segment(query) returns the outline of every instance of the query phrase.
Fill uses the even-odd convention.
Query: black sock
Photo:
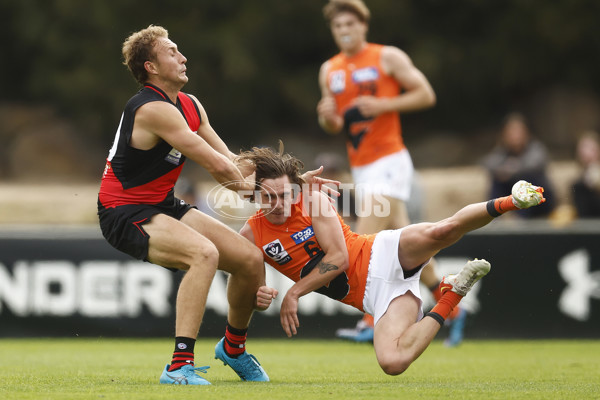
[[[226,327],[224,347],[225,353],[230,357],[236,358],[240,356],[245,350],[245,345],[247,334],[247,329],[239,329],[233,327],[228,323]]]
[[[175,347],[171,364],[169,371],[172,371],[180,368],[185,365],[194,365],[194,350],[196,339],[185,337],[175,337]]]

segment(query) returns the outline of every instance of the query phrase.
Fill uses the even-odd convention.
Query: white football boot
[[[489,272],[491,268],[491,264],[487,261],[483,259],[475,259],[467,262],[458,274],[444,277],[440,285],[440,290],[443,294],[445,290],[450,290],[464,297],[472,288],[474,284]]]
[[[546,201],[543,195],[544,190],[543,187],[536,186],[530,183],[523,180],[521,180],[513,185],[512,190],[513,204],[520,209],[524,209],[536,206]]]

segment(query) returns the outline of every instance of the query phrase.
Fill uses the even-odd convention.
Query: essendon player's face
[[[286,174],[285,176],[273,179],[266,179],[261,182],[260,197],[260,204],[264,214],[268,221],[274,224],[279,225],[285,223],[290,214],[290,210],[293,198],[292,188],[289,179]]]
[[[366,42],[367,24],[363,22],[354,14],[350,12],[340,12],[332,18],[330,26],[334,40],[341,51],[348,54],[354,54],[361,50],[363,46]]]
[[[185,64],[187,61],[186,57],[178,50],[177,45],[167,38],[159,38],[155,44],[156,60],[156,71],[160,80],[174,86],[178,86],[182,87],[188,82],[188,78],[186,74],[187,69]]]

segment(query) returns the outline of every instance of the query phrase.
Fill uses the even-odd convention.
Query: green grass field
[[[93,339],[74,338],[70,339],[0,339],[0,400],[23,399],[175,399],[179,398],[264,400],[285,399],[512,399],[600,399],[600,341],[467,341],[458,348],[448,349],[438,340],[402,375],[394,377],[385,375],[379,368],[371,345],[350,343],[336,340],[282,340],[249,339],[248,350],[255,354],[271,377],[271,383],[242,383],[233,372],[213,358],[216,339],[200,339],[196,346],[196,364],[211,366],[206,377],[213,385],[203,387],[158,385],[158,378],[172,351],[172,341],[167,339]]]

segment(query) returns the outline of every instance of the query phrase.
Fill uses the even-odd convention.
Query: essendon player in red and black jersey
[[[129,100],[122,115],[115,139],[109,154],[102,179],[99,195],[99,208],[109,208],[129,204],[156,204],[160,203],[173,194],[173,189],[185,161],[185,156],[165,141],[161,141],[152,148],[147,150],[134,148],[130,145],[136,113],[141,106],[154,101],[163,101],[172,104],[165,93],[160,88],[147,83],[136,95]],[[193,98],[183,92],[179,92],[175,106],[182,114],[192,132],[197,133],[202,121],[199,108]]]
[[[254,182],[245,179],[253,170],[238,168],[234,156],[210,125],[205,111],[196,97],[179,92],[187,82],[186,60],[163,27],[151,26],[129,36],[123,44],[124,62],[143,88],[129,100],[122,115],[113,145],[109,153],[98,197],[98,213],[103,234],[112,246],[132,256],[168,268],[186,271],[178,290],[176,306],[175,347],[171,363],[161,372],[160,383],[175,384],[210,384],[195,372],[203,368],[194,368],[194,347],[203,315],[207,296],[216,268],[230,272],[228,294],[229,308],[225,337],[216,346],[216,356],[232,368],[245,381],[269,381],[268,376],[259,364],[245,350],[246,331],[256,303],[257,289],[264,284],[265,274],[261,253],[255,246],[223,224],[186,203],[175,198],[173,189],[186,158],[201,165],[220,183],[235,191],[254,189]]]

